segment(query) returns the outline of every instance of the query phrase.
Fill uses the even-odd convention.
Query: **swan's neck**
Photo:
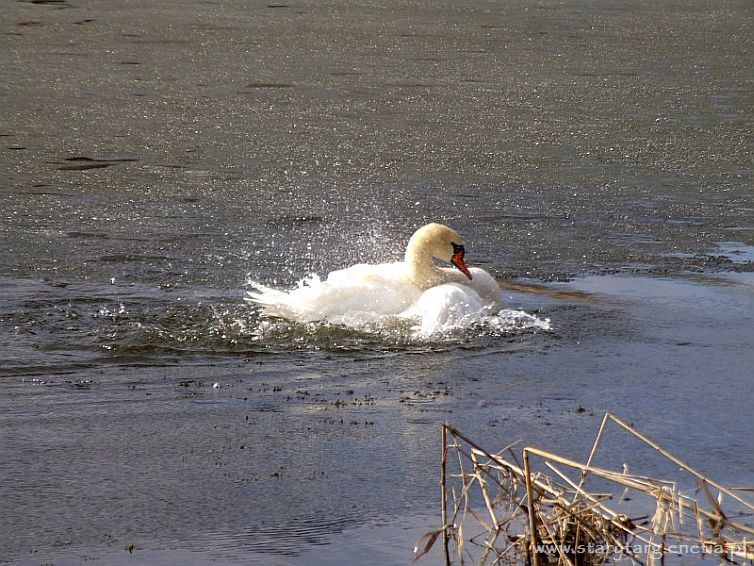
[[[411,241],[407,247],[404,260],[408,268],[410,279],[416,286],[423,290],[427,289],[446,282],[447,278],[446,272],[435,264],[431,253],[427,247],[420,242]]]

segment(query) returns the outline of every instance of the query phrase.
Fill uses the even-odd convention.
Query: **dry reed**
[[[510,445],[495,454],[488,452],[452,426],[443,423],[440,472],[442,527],[423,536],[414,552],[418,560],[441,538],[445,564],[529,564],[535,566],[554,564],[573,566],[619,563],[647,565],[663,564],[675,557],[687,560],[691,556],[736,564],[754,564],[754,527],[742,521],[754,514],[754,503],[742,496],[754,491],[752,487],[726,488],[674,456],[624,421],[606,412],[587,461],[583,463],[532,447],[524,447],[520,453],[523,465]],[[613,423],[678,467],[680,473],[688,474],[697,482],[696,498],[680,491],[678,482],[629,473],[627,463],[617,470],[593,466],[608,423]],[[587,490],[587,485],[595,477],[610,488],[601,493]],[[532,459],[540,465],[540,471],[533,471]]]

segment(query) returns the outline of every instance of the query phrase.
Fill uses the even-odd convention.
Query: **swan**
[[[464,239],[454,230],[442,224],[430,223],[417,230],[411,237],[407,245],[404,260],[412,283],[423,291],[434,287],[452,283],[469,287],[479,295],[490,306],[501,307],[501,290],[494,278],[481,268],[468,268],[465,259]],[[436,266],[433,258],[452,264],[456,269]]]
[[[385,320],[389,316],[416,321],[415,330],[424,335],[448,329],[469,318],[498,313],[502,307],[501,289],[493,277],[482,269],[468,266],[465,259],[464,239],[454,230],[442,224],[430,223],[418,229],[409,239],[402,262],[375,264],[359,264],[329,273],[325,281],[315,275],[303,280],[293,290],[281,291],[256,283],[251,283],[255,290],[248,292],[246,300],[261,307],[264,316],[280,317],[299,322],[326,320],[332,323],[358,327]],[[436,260],[448,263],[453,267],[438,266]]]

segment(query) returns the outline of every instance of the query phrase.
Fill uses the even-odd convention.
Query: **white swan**
[[[300,322],[327,320],[333,323],[357,327],[384,321],[386,316],[396,316],[418,322],[416,330],[425,335],[448,329],[466,319],[497,313],[502,307],[501,290],[494,278],[482,269],[468,267],[464,258],[465,251],[462,238],[456,231],[442,224],[431,223],[417,230],[409,240],[403,262],[370,265],[360,264],[330,273],[324,281],[314,275],[300,282],[297,288],[287,291],[280,291],[258,284],[251,284],[257,289],[248,293],[247,300],[261,306],[265,315],[280,317]],[[435,259],[452,264],[455,268],[436,266]]]

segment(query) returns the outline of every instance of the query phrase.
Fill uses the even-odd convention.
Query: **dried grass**
[[[520,451],[522,465],[511,444],[496,454],[489,453],[452,426],[444,424],[441,431],[442,443],[440,480],[442,504],[442,527],[423,536],[417,547],[416,558],[423,556],[441,539],[445,564],[553,564],[574,566],[620,563],[648,565],[663,564],[672,557],[705,558],[737,564],[754,564],[754,528],[740,519],[754,516],[754,503],[742,496],[752,491],[751,487],[726,488],[674,456],[618,417],[606,412],[587,461],[583,463],[532,447],[525,447]],[[698,485],[695,497],[680,491],[679,482],[632,474],[624,462],[618,470],[595,467],[593,463],[608,423],[613,423],[677,466],[680,473],[692,476]],[[587,485],[595,477],[613,489],[605,493],[589,492]],[[534,459],[542,470],[533,471]]]

